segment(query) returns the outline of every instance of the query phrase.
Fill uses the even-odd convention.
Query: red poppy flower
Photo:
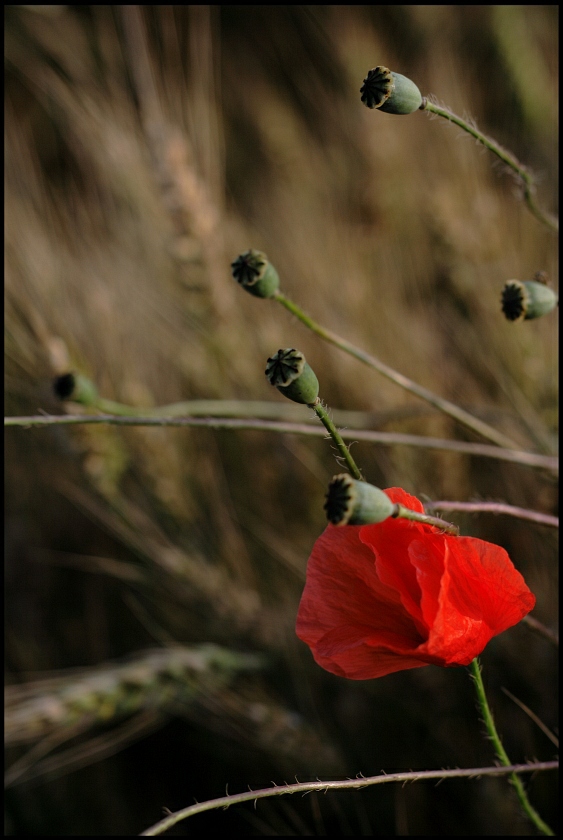
[[[306,584],[298,611],[296,630],[298,637],[309,646],[317,663],[331,673],[351,679],[370,679],[398,671],[433,664],[445,667],[467,665],[482,651],[491,638],[517,623],[535,606],[535,598],[503,548],[476,538],[446,535],[435,527],[398,518],[389,518],[381,523],[361,526],[328,526],[315,545],[308,563]],[[421,502],[398,487],[385,490],[391,500],[411,509],[424,512]]]

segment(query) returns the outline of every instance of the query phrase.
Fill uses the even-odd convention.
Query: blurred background
[[[465,407],[533,452],[553,453],[557,421],[556,316],[512,325],[500,315],[500,293],[506,279],[528,280],[540,269],[556,284],[557,238],[527,211],[512,175],[458,128],[421,112],[402,118],[365,109],[358,92],[368,69],[383,63],[509,147],[538,176],[538,204],[557,212],[557,6],[40,6],[12,5],[5,8],[5,409],[8,416],[79,411],[53,397],[52,378],[71,369],[92,378],[103,396],[144,409],[186,399],[269,400],[287,406],[264,378],[265,360],[281,347],[299,347],[316,372],[329,407],[367,413],[372,429],[470,441],[478,438],[375,373],[322,342],[275,303],[247,296],[230,276],[230,262],[250,247],[264,250],[281,275],[282,289],[313,317],[431,390]],[[86,426],[6,430],[6,835],[132,835],[190,803],[270,783],[396,771],[491,765],[494,757],[481,731],[467,670],[426,667],[367,682],[346,681],[321,671],[293,631],[308,555],[325,524],[323,500],[329,478],[340,470],[327,441],[269,432]],[[268,801],[199,816],[177,827],[176,834],[285,835],[533,835],[522,817],[506,779],[411,785]],[[381,487],[400,486],[424,500],[495,500],[556,514],[556,485],[550,472],[453,452],[357,443],[352,450],[367,479]],[[551,643],[522,623],[491,642],[482,656],[485,682],[511,760],[551,759],[556,748],[505,689],[554,730],[556,723],[556,657]],[[504,545],[538,599],[533,616],[551,629],[556,625],[556,538],[552,529],[503,516],[449,514],[465,533]],[[532,803],[556,829],[555,773],[527,779]]]

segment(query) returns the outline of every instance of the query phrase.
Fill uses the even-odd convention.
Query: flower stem
[[[396,506],[396,512],[391,516],[396,517],[404,518],[408,520],[419,522],[440,528],[441,530],[454,536],[459,536],[459,530],[456,526],[441,519],[433,516],[409,509],[398,503]]]
[[[152,407],[132,406],[103,398],[99,398],[93,407],[106,414],[128,417],[172,418],[181,417],[209,417],[256,418],[266,420],[308,421],[309,415],[306,406],[275,401],[212,399],[191,400]],[[335,411],[339,423],[362,428],[369,428],[373,421],[369,412],[357,412]]]
[[[432,392],[421,386],[336,334],[320,325],[309,316],[296,304],[278,290],[272,297],[287,309],[315,334],[374,369],[405,390],[419,397],[481,436],[501,447],[518,450],[519,446],[506,436],[452,403],[436,395]]]
[[[486,696],[481,674],[481,668],[477,656],[469,666],[476,688],[478,702],[489,737],[494,747],[496,755],[503,766],[508,767],[511,763],[500,739]],[[523,810],[541,833],[548,836],[554,836],[552,829],[546,824],[535,810],[529,801],[523,784],[518,775],[513,772],[510,775],[510,780],[514,787]]]
[[[351,473],[355,479],[362,481],[363,477],[341,436],[318,397],[315,403],[309,405],[315,412],[327,430],[337,447],[341,455],[345,461]]]
[[[538,220],[554,231],[558,231],[558,219],[540,209],[535,202],[535,193],[536,185],[531,174],[511,153],[504,149],[493,139],[487,136],[472,125],[446,108],[442,108],[425,97],[421,109],[440,116],[457,125],[472,136],[494,154],[515,172],[521,180],[524,192],[524,199],[529,209]]]

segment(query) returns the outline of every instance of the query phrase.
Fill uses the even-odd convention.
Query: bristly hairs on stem
[[[399,782],[403,784],[429,779],[469,778],[473,779],[485,776],[502,776],[510,773],[519,774],[559,769],[559,761],[549,761],[547,762],[533,762],[505,767],[494,766],[475,768],[461,768],[386,774],[384,771],[376,776],[322,782],[318,779],[313,782],[280,785],[270,788],[246,792],[203,802],[175,812],[142,832],[140,836],[153,836],[160,835],[180,822],[196,814],[250,801],[297,793],[316,792],[335,790],[360,789],[375,785]]]
[[[558,231],[558,219],[538,206],[535,199],[536,185],[536,180],[529,169],[518,160],[513,153],[506,149],[494,139],[485,134],[477,127],[474,119],[468,120],[455,114],[449,107],[439,104],[437,99],[431,95],[422,98],[420,109],[430,114],[440,116],[453,123],[472,136],[480,143],[493,153],[517,175],[522,186],[525,202],[535,218],[553,231]]]
[[[493,745],[497,758],[504,767],[510,767],[511,763],[498,733],[486,694],[482,678],[480,661],[477,656],[469,665],[471,677],[476,689],[478,707],[482,715],[488,738]],[[521,807],[531,821],[541,833],[547,836],[554,836],[553,830],[543,820],[530,803],[522,781],[516,773],[511,770],[510,781],[514,787]]]

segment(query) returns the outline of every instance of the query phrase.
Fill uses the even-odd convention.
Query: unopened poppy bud
[[[367,75],[360,90],[362,102],[370,109],[377,109],[389,113],[403,115],[412,113],[421,107],[423,99],[419,89],[411,80],[401,74],[395,73],[382,66],[378,66],[368,71]]]
[[[251,249],[237,257],[231,265],[233,277],[246,291],[258,297],[267,298],[273,297],[279,287],[279,277],[275,269],[268,260],[267,255],[257,250]]]
[[[501,298],[502,310],[505,316],[509,321],[528,320],[540,317],[552,311],[558,303],[558,298],[551,288],[544,283],[533,280],[521,282],[517,280],[508,280],[504,287]]]
[[[91,406],[97,403],[99,396],[96,386],[88,379],[80,374],[67,373],[56,377],[53,383],[53,389],[56,396],[61,400],[68,400],[82,404],[87,406]]]
[[[314,372],[305,359],[303,353],[294,349],[280,349],[276,354],[268,359],[265,373],[271,385],[275,386],[286,397],[298,403],[311,405],[318,399],[319,383]]]
[[[329,521],[334,525],[358,525],[380,523],[395,513],[396,506],[389,498],[384,491],[368,483],[356,480],[347,474],[341,474],[333,478],[329,486],[324,507]]]

